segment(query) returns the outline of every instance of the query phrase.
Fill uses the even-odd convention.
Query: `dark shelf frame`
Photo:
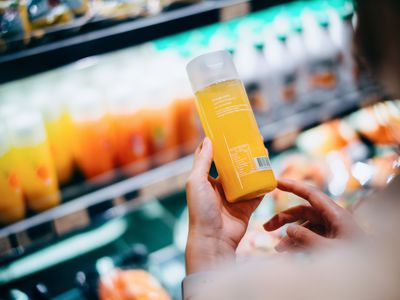
[[[250,11],[258,10],[287,2],[289,0],[206,0],[199,3],[165,12],[158,15],[140,18],[115,25],[55,41],[17,51],[13,53],[0,55],[0,84],[22,78],[69,64],[83,58],[106,53],[135,45],[195,28],[220,22],[221,10],[248,2]]]

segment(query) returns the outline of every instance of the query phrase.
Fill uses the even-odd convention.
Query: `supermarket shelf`
[[[182,190],[192,165],[193,156],[190,155],[131,178],[113,184],[63,204],[57,207],[14,224],[0,229],[0,264],[12,261],[43,246],[81,230],[87,229],[106,220],[124,215],[144,201],[169,195]],[[290,146],[300,132],[328,120],[346,115],[370,103],[381,99],[382,92],[370,85],[364,85],[366,88],[329,99],[323,102],[300,107],[291,116],[280,117],[267,121],[259,120],[262,135],[271,152],[278,151]]]
[[[12,53],[0,55],[0,83],[21,78],[68,64],[89,56],[97,55],[135,45],[162,37],[214,23],[243,15],[250,11],[268,7],[289,1],[277,0],[208,0],[195,4],[162,13],[158,15],[141,18],[115,25],[111,27],[96,30],[60,40],[25,49]]]

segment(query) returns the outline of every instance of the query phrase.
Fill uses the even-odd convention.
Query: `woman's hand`
[[[301,205],[293,207],[279,213],[264,224],[264,228],[268,231],[273,231],[281,227],[286,224],[295,222],[302,221],[302,225],[291,224],[287,229],[287,236],[283,237],[279,244],[276,246],[276,250],[280,252],[291,250],[319,247],[328,247],[333,243],[333,239],[351,239],[361,235],[362,231],[358,226],[350,212],[336,204],[336,203],[321,191],[311,186],[296,181],[285,179],[281,179],[278,183],[278,188],[283,191],[290,192],[308,201],[310,205]]]
[[[234,259],[237,246],[244,235],[251,215],[260,203],[261,198],[243,202],[235,203],[229,203],[226,199],[221,185],[219,181],[210,177],[209,172],[212,161],[212,145],[209,139],[206,137],[201,146],[196,150],[194,161],[193,168],[186,185],[186,190],[189,213],[189,231],[188,240],[186,248],[186,268],[187,274],[210,269],[225,260]]]

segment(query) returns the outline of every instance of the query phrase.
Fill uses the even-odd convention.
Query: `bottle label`
[[[250,146],[248,144],[244,144],[239,146],[231,148],[230,151],[231,158],[237,172],[240,177],[252,174],[253,173],[259,171],[268,170],[272,170],[271,165],[269,160],[267,156],[253,157],[252,155]]]
[[[255,157],[254,160],[256,165],[256,169],[259,170],[270,170],[272,169],[269,158],[266,156],[263,156],[259,157]]]

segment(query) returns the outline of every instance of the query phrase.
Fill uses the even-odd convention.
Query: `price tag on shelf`
[[[151,196],[152,197],[160,197],[165,196],[183,189],[185,185],[188,175],[189,177],[189,172],[184,172],[176,176],[171,177],[163,181],[161,181],[145,187],[140,190],[140,196],[147,197]]]
[[[86,209],[67,215],[55,220],[54,223],[57,234],[61,235],[72,231],[78,229],[82,228],[86,226],[90,223],[90,219],[87,211]]]
[[[250,11],[250,6],[249,2],[244,2],[236,4],[221,8],[220,13],[220,21],[224,21],[231,20],[231,19],[243,16],[249,13]]]

